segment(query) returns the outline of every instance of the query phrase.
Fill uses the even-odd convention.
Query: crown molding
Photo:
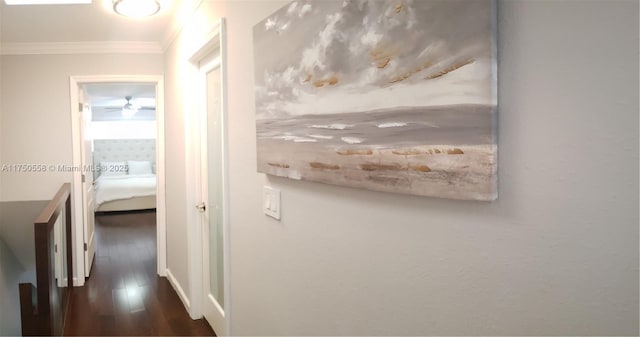
[[[162,45],[156,42],[138,41],[89,41],[85,42],[48,42],[26,43],[0,43],[0,55],[28,55],[51,54],[162,54],[163,50]]]

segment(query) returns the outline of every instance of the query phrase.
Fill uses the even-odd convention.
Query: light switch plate
[[[265,214],[274,218],[280,221],[280,209],[281,211],[280,203],[280,190],[268,186],[264,186],[263,199],[263,209]]]

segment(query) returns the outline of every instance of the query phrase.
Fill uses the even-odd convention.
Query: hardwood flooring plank
[[[112,297],[114,305],[114,314],[124,314],[129,313],[129,300],[127,294],[127,292],[125,288],[121,289],[112,289]]]
[[[69,308],[64,334],[68,336],[166,336],[171,335],[194,336],[215,336],[215,333],[204,319],[192,320],[168,280],[157,276],[156,271],[156,243],[155,212],[128,212],[96,215],[96,255],[91,275],[86,281],[85,286],[73,288]]]

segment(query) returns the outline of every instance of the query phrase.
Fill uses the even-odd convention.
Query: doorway
[[[155,208],[156,212],[157,274],[166,277],[166,225],[164,177],[164,139],[163,80],[161,76],[82,76],[70,78],[70,83],[73,143],[73,165],[79,169],[73,171],[73,214],[75,227],[73,231],[74,255],[74,286],[83,286],[90,271],[95,252],[94,218],[93,211],[117,211]],[[135,152],[130,159],[111,152],[118,143],[124,143],[127,133],[125,129],[132,126],[122,123],[115,125],[120,135],[112,138],[122,138],[99,143],[104,149],[103,155],[113,156],[114,160],[102,158],[93,159],[98,143],[93,141],[87,141],[88,116],[101,114],[90,114],[91,106],[87,102],[92,96],[86,93],[99,88],[109,88],[113,90],[139,88],[152,91],[155,97],[154,102],[144,101],[139,97],[135,100],[134,93],[123,95],[109,106],[102,105],[102,122],[108,122],[95,130],[104,134],[106,124],[117,121],[107,119],[133,112],[142,123],[132,128],[139,134],[154,132],[153,153],[149,154],[149,140],[138,139],[132,140],[139,149],[135,150],[133,144],[120,146]],[[93,173],[99,173],[105,184],[117,185],[129,182],[129,178],[140,178],[142,186],[137,199],[122,201],[115,199],[118,192],[102,197],[93,198]],[[149,114],[152,109],[155,119],[153,127],[144,122],[144,116]],[[146,156],[153,156],[152,160],[146,160]],[[126,176],[135,172],[135,177]],[[150,197],[151,192],[155,192],[155,197]],[[128,115],[129,120],[135,116]]]

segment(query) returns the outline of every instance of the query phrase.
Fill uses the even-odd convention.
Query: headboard
[[[156,139],[118,139],[116,140],[94,140],[93,148],[93,162],[95,167],[99,167],[101,161],[106,161],[113,162],[130,160],[151,161],[155,172],[156,150]],[[94,173],[96,179],[99,174],[99,170]]]

